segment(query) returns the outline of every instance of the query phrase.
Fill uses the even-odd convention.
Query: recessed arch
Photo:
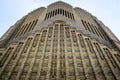
[[[53,22],[56,23],[64,23],[65,25],[66,22],[62,20],[57,20]]]

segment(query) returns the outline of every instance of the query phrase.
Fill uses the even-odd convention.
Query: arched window
[[[67,10],[67,15],[69,19],[70,17],[69,16],[69,12]]]
[[[65,10],[65,15],[67,18],[67,12]]]
[[[53,15],[51,16],[54,16],[55,12],[56,11],[53,11]]]
[[[47,12],[46,19],[48,19],[48,15],[49,16]]]
[[[50,13],[50,19],[52,16],[52,10]]]
[[[48,14],[48,17],[47,20],[50,16],[50,11]]]
[[[28,24],[26,24],[25,28],[22,33],[23,35],[25,33],[28,27]]]
[[[46,13],[45,20],[47,19],[47,15]]]
[[[57,10],[55,10],[55,15],[57,15]]]
[[[64,9],[63,11],[63,17],[64,15]]]
[[[28,26],[28,29],[25,31],[28,32],[29,31],[31,26],[31,21]]]
[[[62,14],[62,9],[60,9],[60,14]]]
[[[70,17],[72,20],[72,16],[70,12]]]
[[[60,9],[58,9],[58,15],[60,13]]]
[[[73,13],[72,16],[73,20],[75,20],[74,17]]]

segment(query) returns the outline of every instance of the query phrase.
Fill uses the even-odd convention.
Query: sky
[[[120,0],[61,0],[62,1],[63,1],[73,6],[74,7],[79,7],[86,10],[103,22],[106,26],[110,28],[112,32],[116,35],[119,40],[120,40]],[[40,7],[46,7],[50,4],[60,0],[1,0],[0,5],[0,38],[10,27],[10,26],[14,25],[16,21],[20,19],[25,15],[26,15],[30,12]]]

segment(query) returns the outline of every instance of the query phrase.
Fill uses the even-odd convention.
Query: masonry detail
[[[120,43],[119,41],[109,29],[100,21],[95,17],[86,11],[80,8],[74,8],[70,5],[61,1],[59,1],[52,4],[51,4],[46,8],[42,7],[35,10],[31,12],[25,16],[9,29],[0,39],[0,80],[120,80]]]

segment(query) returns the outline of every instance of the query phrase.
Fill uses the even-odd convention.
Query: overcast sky
[[[120,0],[60,0],[66,2],[73,6],[74,7],[79,7],[84,9],[91,13],[104,23],[104,24],[110,28],[112,32],[116,35],[119,40],[120,40]],[[59,0],[1,0],[0,5],[0,38],[8,29],[8,28],[14,24],[15,24],[16,21],[20,19],[25,15],[35,9],[41,7],[46,7],[50,4]]]

